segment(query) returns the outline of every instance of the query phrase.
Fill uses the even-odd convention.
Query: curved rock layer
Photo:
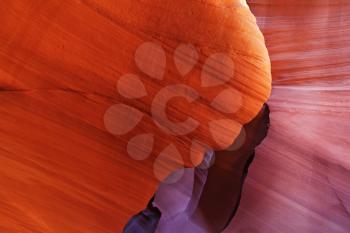
[[[349,41],[350,33],[348,29],[350,24],[349,5],[346,1],[300,1],[289,3],[278,1],[258,1],[250,1],[251,7],[256,16],[266,38],[272,62],[273,84],[273,93],[269,103],[271,110],[271,126],[267,137],[259,148],[253,164],[250,168],[243,194],[242,202],[234,219],[224,232],[228,233],[323,232],[350,232],[350,184],[349,159],[350,145],[349,137],[350,127],[350,99],[349,76],[350,72]],[[216,198],[206,199],[183,191],[189,189],[190,178],[171,187],[161,186],[155,202],[166,215],[160,219],[160,228],[172,227],[182,229],[181,222],[167,216],[177,216],[182,219],[184,225],[195,222],[191,216],[187,217],[182,204],[202,199],[210,209],[198,208],[203,217],[194,225],[198,228],[193,232],[218,232],[209,228],[217,223],[217,214],[225,215],[221,203],[226,193],[216,193]],[[232,200],[227,202],[226,207],[236,199],[240,189],[235,181],[226,182],[227,190],[236,189],[236,195],[226,196]],[[195,182],[194,187],[205,187],[208,183]],[[225,175],[220,173],[214,178],[223,182]],[[170,193],[176,193],[177,200],[169,199]],[[206,219],[213,211],[216,216]],[[240,171],[238,166],[236,172],[231,172],[232,176]],[[221,187],[218,181],[214,186]],[[163,232],[176,232],[171,229]],[[215,188],[210,189],[215,193]],[[206,177],[205,173],[200,177]]]
[[[258,150],[246,181],[240,208],[234,220],[225,233],[272,233],[327,232],[347,233],[350,229],[350,86],[350,1],[302,1],[250,0],[250,6],[265,37],[272,64],[273,84],[272,96],[269,102],[271,125],[268,136]]]
[[[242,125],[251,120],[258,112],[270,94],[271,82],[270,62],[263,37],[250,10],[238,0],[233,1],[157,0],[153,1],[135,0],[67,0],[31,1],[3,0],[0,4],[0,105],[0,232],[13,233],[36,233],[119,232],[131,215],[142,209],[153,194],[159,181],[170,171],[180,166],[193,166],[201,162],[198,153],[190,157],[192,138],[198,139],[206,146],[218,149],[220,144],[229,145],[239,133]],[[156,116],[157,123],[169,131],[174,129],[160,120],[164,112],[155,110],[149,106],[155,103],[162,107],[162,101],[172,96],[173,89],[157,92],[162,88],[179,82],[179,74],[190,76],[183,83],[197,90],[199,102],[190,104],[177,98],[169,101],[171,120],[181,121],[190,116],[203,123],[224,118],[234,119],[232,124],[216,123],[214,130],[207,125],[189,136],[177,137],[163,132],[150,116]],[[154,164],[156,157],[170,143],[174,143],[182,157],[168,157]],[[134,161],[127,153],[139,156],[135,159],[146,157],[153,140],[142,136],[154,131],[157,135],[151,157],[142,162]],[[215,106],[224,110],[237,102],[241,103],[232,114],[214,111]],[[179,89],[189,102],[197,96],[182,85]],[[144,123],[133,133],[128,132],[134,123],[141,119],[139,113],[143,114]],[[223,81],[227,81],[219,88],[199,90],[203,87]],[[219,143],[209,137],[213,130],[219,136]],[[131,105],[134,109],[126,114],[121,114],[120,109],[129,109]],[[144,148],[126,147],[143,142]],[[122,124],[114,122],[114,117],[126,120]],[[110,135],[126,131],[125,137]],[[177,152],[172,146],[167,152]],[[142,135],[135,139],[135,133]],[[166,64],[168,69],[160,69]],[[145,91],[150,95],[144,98]],[[125,82],[125,74],[129,75]]]

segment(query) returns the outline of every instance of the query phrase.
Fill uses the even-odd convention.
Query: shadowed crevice
[[[193,187],[188,187],[193,189],[190,201],[187,206],[183,211],[165,219],[161,217],[161,213],[157,206],[157,201],[151,200],[146,209],[130,219],[123,232],[124,233],[170,233],[174,232],[193,233],[220,233],[228,226],[238,209],[244,182],[246,176],[250,165],[254,159],[255,149],[262,141],[266,137],[269,126],[269,107],[265,104],[259,114],[249,123],[244,126],[239,137],[244,135],[245,140],[243,144],[237,139],[233,145],[240,144],[238,149],[234,151],[219,151],[215,152],[215,163],[208,169],[202,169],[201,166],[194,168],[194,176]],[[171,204],[162,208],[164,216],[166,211],[177,207]],[[158,195],[163,194],[156,192],[156,200]]]

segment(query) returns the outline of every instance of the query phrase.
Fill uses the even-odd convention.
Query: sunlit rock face
[[[272,63],[273,89],[269,104],[271,111],[271,127],[267,137],[259,149],[246,181],[240,209],[226,233],[315,232],[349,232],[350,224],[350,115],[350,1],[285,1],[249,0],[251,9],[256,16],[259,25],[264,34]]]
[[[254,118],[271,94],[271,72],[268,52],[254,16],[241,0],[206,0],[51,0],[47,1],[25,0],[0,1],[0,221],[0,232],[13,233],[92,233],[121,232],[129,217],[144,208],[160,182],[172,171],[198,165],[207,147],[214,149],[225,149],[240,134],[242,126]],[[183,136],[173,125],[193,118],[199,126],[197,130]],[[183,129],[193,129],[185,123]],[[174,91],[180,91],[181,96],[174,95]],[[170,135],[166,130],[177,133]]]

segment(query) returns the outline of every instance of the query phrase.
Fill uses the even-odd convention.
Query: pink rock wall
[[[269,104],[271,111],[271,126],[268,136],[257,151],[257,155],[250,169],[245,185],[240,208],[232,223],[225,233],[273,233],[277,232],[290,233],[330,232],[335,233],[350,232],[350,88],[350,1],[317,0],[311,1],[251,0],[249,4],[264,34],[272,62],[273,90]]]

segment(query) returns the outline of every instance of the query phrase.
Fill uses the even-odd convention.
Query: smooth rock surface
[[[350,232],[350,87],[350,1],[324,1],[320,0],[308,1],[249,0],[249,4],[264,34],[272,62],[273,90],[269,104],[271,112],[271,126],[267,137],[257,151],[256,157],[251,167],[247,178],[239,211],[230,226],[224,233],[307,233],[311,232],[326,233],[345,233]]]
[[[226,128],[219,124],[213,125],[223,132],[217,140],[222,144],[231,144],[240,131],[241,126],[253,118],[270,95],[271,83],[270,63],[263,37],[250,11],[238,1],[154,0],[150,1],[140,0],[2,0],[0,6],[0,232],[13,233],[98,233],[121,232],[128,218],[143,209],[164,176],[175,168],[192,167],[201,160],[202,153],[201,148],[191,155],[191,139],[196,138],[214,148],[218,148],[217,144],[210,136],[208,124],[201,124],[202,128],[190,135],[179,137],[162,132],[168,125],[161,121],[165,112],[158,108],[171,93],[171,87],[160,94],[160,89],[182,83],[198,90],[197,96],[181,86],[182,94],[189,99],[175,98],[169,101],[168,109],[171,120],[182,121],[190,116],[201,123],[228,117],[233,121]],[[242,96],[236,96],[242,103],[231,115],[216,111],[209,102],[225,88],[238,90]],[[123,136],[110,134],[120,134],[132,129],[132,125],[140,121],[140,113],[144,114],[141,126]],[[220,83],[227,81],[222,86],[200,91],[203,84],[207,85]],[[150,133],[156,134],[155,141],[134,137]],[[135,79],[117,82],[130,73],[138,76],[142,82]],[[137,109],[129,114],[120,114],[126,105]],[[141,139],[144,147],[127,149],[127,145],[140,145],[136,141]],[[204,64],[214,77],[202,72]],[[227,102],[223,106],[216,103],[214,107],[226,110]],[[133,160],[145,158],[150,150],[152,154],[144,161]],[[166,147],[172,153],[161,153]],[[234,78],[226,75],[232,75],[232,67],[235,71]],[[113,120],[119,118],[127,121],[119,122]],[[184,53],[187,59],[179,60]],[[199,101],[190,102],[196,96]],[[154,162],[159,154],[164,155]],[[156,111],[150,111],[154,104]],[[129,93],[130,89],[138,93]],[[155,122],[161,123],[162,129]]]

